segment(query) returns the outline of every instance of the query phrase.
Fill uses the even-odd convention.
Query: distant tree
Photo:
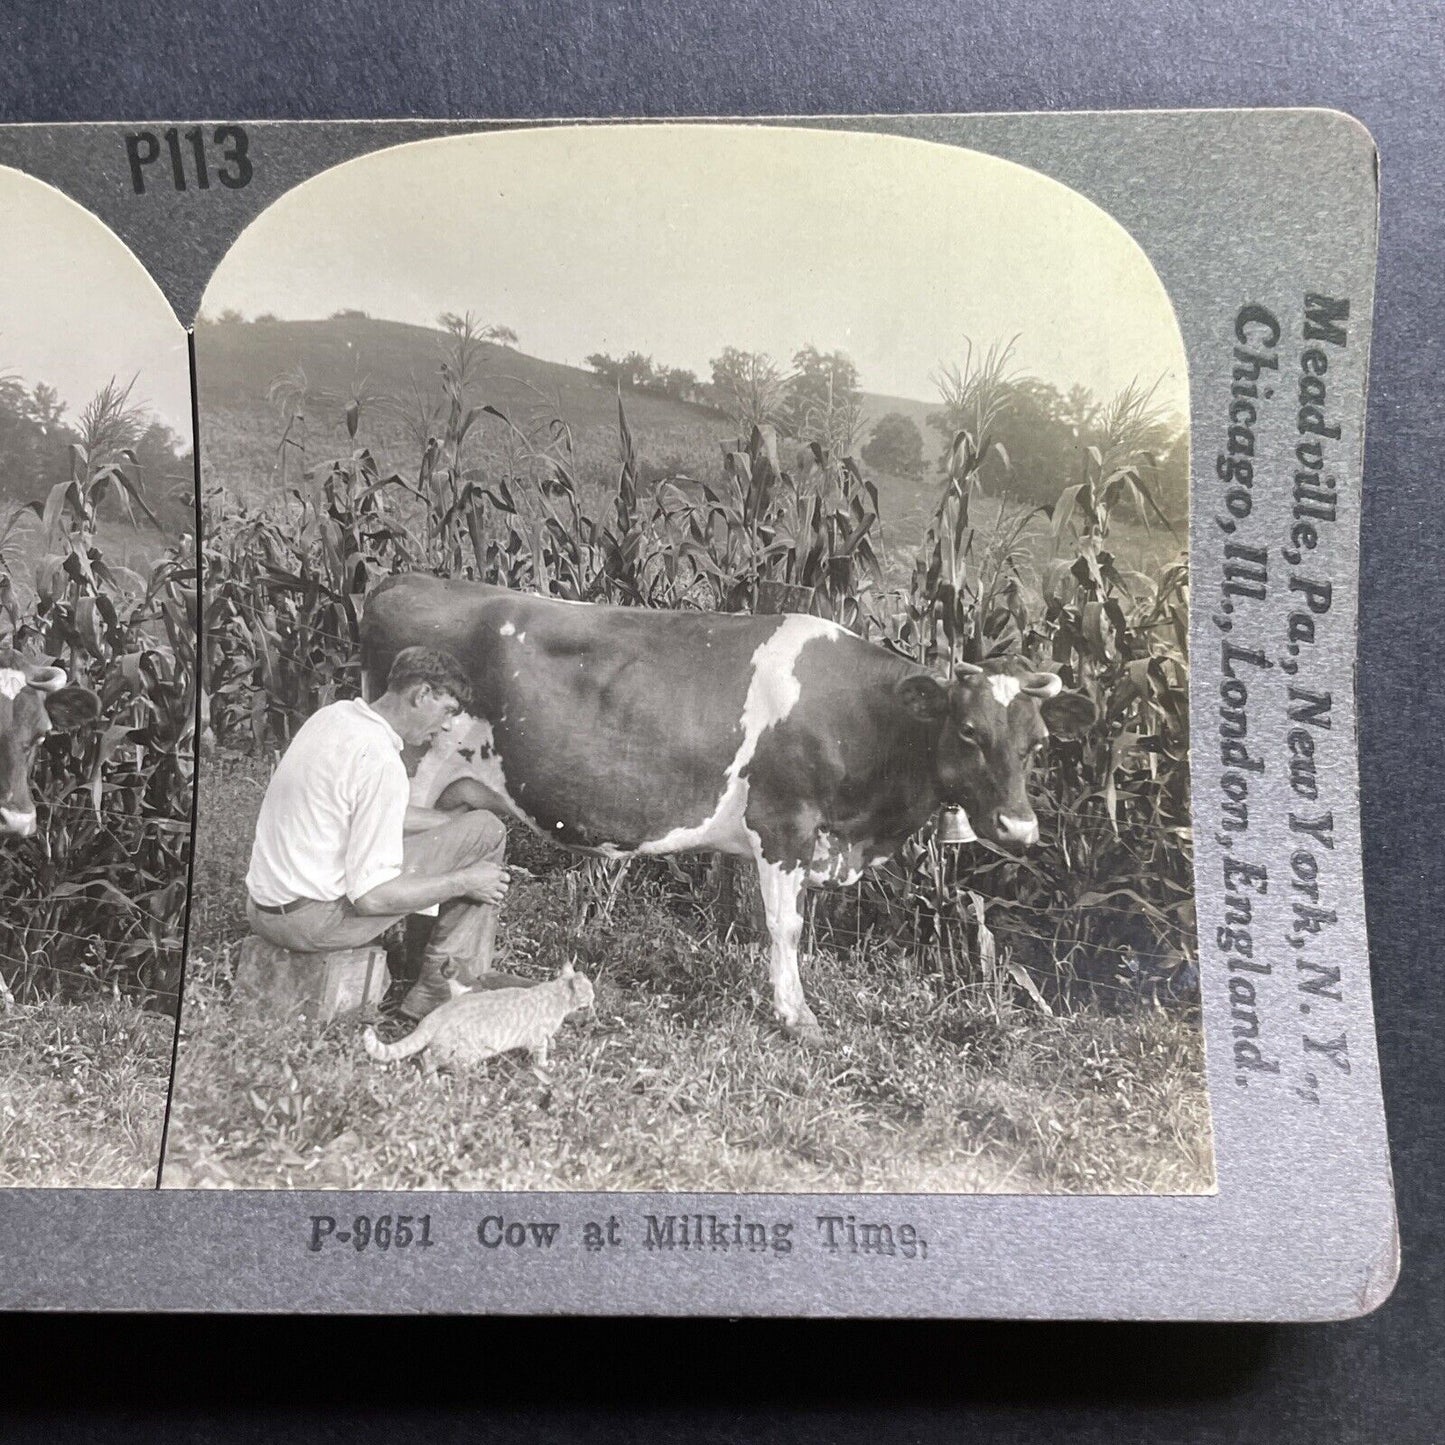
[[[590,354],[584,358],[585,363],[601,380],[617,384],[620,376],[620,364],[617,359],[606,353],[598,352]]]
[[[1006,350],[990,393],[998,400],[985,431],[996,445],[979,467],[979,477],[985,488],[1040,505],[1052,506],[1065,486],[1073,481],[1088,442],[1086,432],[1076,432],[1064,418],[1065,400],[1057,388],[1039,379],[1008,370]],[[941,435],[941,464],[957,432],[965,428],[976,435],[980,430],[976,401],[960,368],[945,368],[937,379],[945,406],[927,420]],[[1077,416],[1083,417],[1094,403],[1088,390],[1076,387],[1072,405]]]
[[[55,389],[43,383],[37,383],[31,395],[30,407],[33,415],[43,433],[61,425],[66,408]]]
[[[658,375],[651,357],[634,350],[623,357],[617,359],[606,353],[594,353],[585,358],[586,364],[603,380],[627,390],[640,389],[653,389]]]
[[[654,365],[651,357],[635,350],[628,353],[621,361],[621,375],[622,385],[627,388],[636,388],[645,385],[654,378]]]
[[[465,337],[470,341],[488,342],[514,348],[518,343],[518,334],[508,326],[492,323],[483,323],[471,310],[461,314],[448,311],[440,313],[437,319],[438,325],[453,338]]]
[[[996,444],[978,469],[985,488],[1031,503],[1052,508],[1063,489],[1081,479],[1090,447],[1106,454],[1117,440],[1121,399],[1142,394],[1130,388],[1105,406],[1085,385],[1073,384],[1066,392],[1033,376],[1009,372],[1003,364],[994,389],[1001,402],[987,429]],[[1188,431],[1150,409],[1134,407],[1130,412],[1130,447],[1145,459],[1143,481],[1165,515],[1175,524],[1188,519]],[[943,458],[959,429],[977,430],[976,403],[958,368],[945,368],[938,378],[944,406],[926,420],[941,435]]]
[[[1165,515],[1175,524],[1187,527],[1189,511],[1189,463],[1190,439],[1187,427],[1180,425],[1174,431],[1172,438],[1159,452],[1156,482],[1156,499]]]
[[[52,482],[63,480],[65,448],[76,438],[62,420],[63,409],[50,388],[38,388],[39,398],[14,376],[0,376],[0,496],[26,502],[42,494]]]
[[[332,313],[330,320],[360,321],[368,321],[372,319],[368,312],[359,308],[342,308]]]
[[[630,387],[631,383],[630,375],[624,359],[600,352],[592,354],[585,358],[586,363],[600,379],[614,387],[625,386]]]
[[[710,364],[714,404],[729,415],[746,432],[759,425],[780,425],[787,411],[789,380],[766,353],[745,351],[728,345]]]
[[[1086,387],[1076,383],[1069,389],[1068,393],[1060,398],[1057,410],[1058,419],[1074,433],[1081,435],[1097,424],[1101,409],[1097,401]]]
[[[275,324],[280,320],[274,313],[266,312],[257,315],[254,319],[256,324]]]
[[[924,439],[919,427],[912,419],[902,413],[892,412],[883,416],[873,428],[869,441],[862,447],[862,460],[870,466],[897,476],[913,477],[921,475],[924,469]]]
[[[169,529],[179,530],[192,521],[194,482],[190,446],[156,418],[129,404],[130,389],[113,383],[72,422],[54,388],[42,383],[30,390],[14,376],[0,375],[0,502],[25,503],[43,500],[50,488],[69,477],[69,448],[86,436],[111,461],[128,449],[136,458],[130,470],[143,489],[147,502]],[[104,499],[102,515],[119,519],[128,515],[116,491]]]
[[[657,363],[652,357],[635,350],[620,358],[601,352],[591,354],[584,358],[586,364],[602,381],[626,390],[639,390],[679,400],[690,400],[698,397],[700,385],[696,374],[690,370]]]
[[[193,524],[195,482],[193,453],[186,442],[162,422],[153,418],[147,421],[133,448],[146,494],[156,515],[172,530],[180,531]]]
[[[681,368],[658,366],[654,374],[652,388],[673,399],[685,401],[693,399],[697,393],[699,384],[697,376],[693,371]]]
[[[240,310],[233,308],[225,308],[220,313],[217,319],[219,324],[233,325],[245,323],[245,316]]]
[[[856,365],[841,351],[823,353],[810,343],[793,356],[793,375],[789,384],[787,419],[793,434],[806,441],[818,442],[840,456],[852,451],[862,424],[861,393]]]

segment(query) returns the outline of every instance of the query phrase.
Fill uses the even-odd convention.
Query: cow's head
[[[45,734],[53,730],[69,730],[95,719],[101,710],[98,697],[86,688],[68,685],[64,669],[39,664],[13,651],[0,651],[0,832],[28,837],[36,831],[36,817],[29,776],[35,748]]]
[[[936,754],[936,781],[942,802],[963,808],[977,836],[999,845],[1021,847],[1038,841],[1038,822],[1028,796],[1028,780],[1051,734],[1067,737],[1090,725],[1097,713],[1088,698],[1066,691],[1056,673],[1031,671],[1020,658],[994,659],[982,667],[962,662],[952,684],[927,675],[913,675],[899,685],[900,700],[912,715],[941,728]]]

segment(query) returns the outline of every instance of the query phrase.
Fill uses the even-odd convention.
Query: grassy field
[[[950,989],[898,948],[821,953],[804,961],[804,983],[828,1040],[811,1051],[788,1042],[771,1020],[765,967],[756,949],[718,943],[695,893],[660,863],[630,877],[610,912],[594,906],[584,863],[512,829],[513,853],[539,876],[514,886],[503,917],[498,968],[543,979],[572,957],[596,985],[596,1008],[562,1026],[545,1082],[517,1055],[435,1084],[414,1063],[375,1066],[360,1049],[361,1017],[320,1028],[233,1012],[227,998],[242,922],[243,876],[267,765],[223,752],[203,770],[191,947],[164,1184],[170,1187],[324,1187],[776,1191],[1195,1193],[1212,1188],[1212,1161],[1198,1019],[1190,1013],[1147,1008],[1049,1017],[1006,988]]]
[[[0,1167],[0,1187],[154,1187],[160,1150],[174,1030],[172,1017],[143,1010],[131,1001],[102,998],[79,1003],[26,1005],[0,1016]]]

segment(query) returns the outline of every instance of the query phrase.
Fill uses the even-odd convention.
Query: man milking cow
[[[416,644],[445,647],[461,664],[472,699],[469,713],[430,746],[412,781],[415,801],[445,808],[455,799],[506,814],[559,844],[608,857],[709,851],[749,858],[756,866],[769,931],[774,1013],[787,1032],[805,1042],[822,1037],[798,976],[804,893],[809,886],[850,884],[886,860],[941,807],[963,810],[980,840],[1005,848],[1027,848],[1039,837],[1027,783],[1050,735],[1067,736],[1093,723],[1093,702],[1018,656],[958,664],[951,680],[812,615],[753,616],[569,603],[466,580],[407,574],[388,579],[369,595],[362,621],[362,671],[374,693]]]
[[[1094,705],[1017,657],[960,665],[952,682],[813,616],[753,617],[569,604],[480,584],[413,574],[390,579],[369,596],[363,620],[363,672],[372,698],[325,707],[298,732],[266,794],[248,879],[250,924],[261,937],[284,948],[317,951],[365,944],[405,915],[440,907],[440,918],[403,1011],[416,1018],[447,998],[449,977],[477,982],[490,971],[497,907],[507,891],[501,812],[565,846],[607,856],[715,851],[750,857],[757,867],[769,930],[774,1012],[788,1033],[807,1042],[822,1037],[798,978],[803,895],[808,886],[848,884],[886,860],[941,806],[965,810],[978,836],[1001,847],[1028,847],[1039,836],[1027,779],[1051,732],[1066,735],[1092,722]],[[400,754],[407,744],[426,751],[410,780]]]
[[[255,934],[277,947],[310,954],[369,944],[408,915],[437,914],[416,981],[401,1003],[402,1014],[418,1019],[450,997],[449,979],[476,985],[490,973],[499,907],[508,892],[504,826],[492,812],[476,809],[457,811],[412,806],[403,748],[424,749],[446,733],[470,696],[466,677],[454,657],[417,645],[397,654],[387,675],[385,692],[369,703],[358,698],[321,707],[298,731],[269,784],[259,816],[247,879],[247,920]]]

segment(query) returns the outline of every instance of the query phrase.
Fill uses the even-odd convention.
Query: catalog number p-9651
[[[310,1217],[310,1237],[308,1247],[311,1252],[320,1252],[328,1243],[342,1247],[349,1246],[358,1253],[371,1249],[382,1251],[412,1247],[424,1248],[433,1246],[430,1215],[383,1214],[376,1216],[359,1215],[346,1222],[329,1215],[314,1215]]]

